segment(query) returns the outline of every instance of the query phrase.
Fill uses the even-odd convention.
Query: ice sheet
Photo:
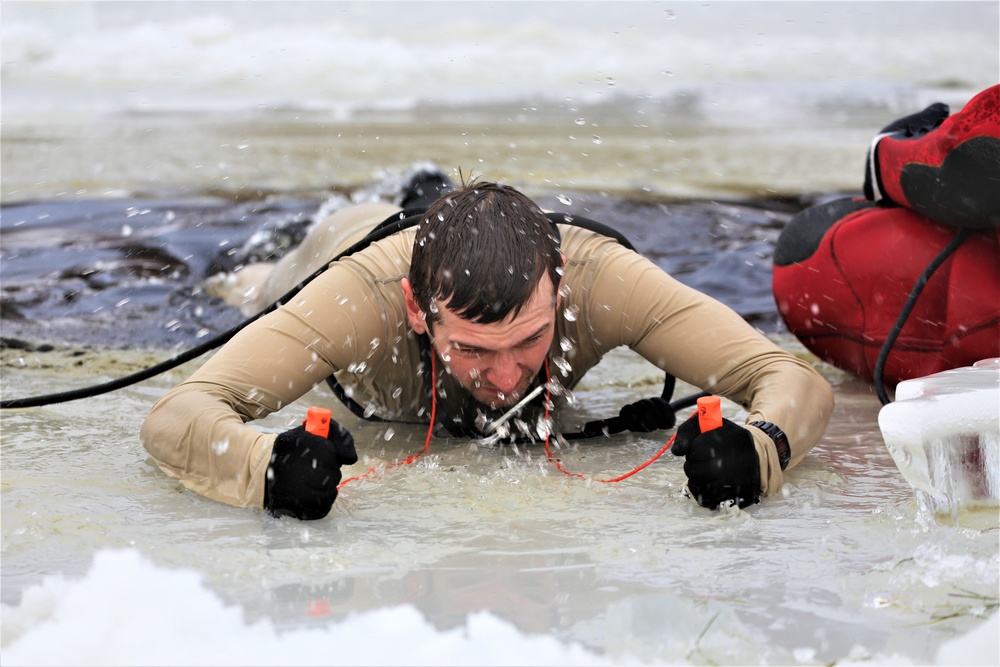
[[[896,388],[896,401],[881,408],[878,420],[887,447],[902,474],[915,490],[922,514],[939,522],[980,527],[995,527],[1000,516],[1000,375],[1000,359],[987,359],[972,365],[902,382]]]

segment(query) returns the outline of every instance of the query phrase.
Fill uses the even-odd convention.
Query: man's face
[[[558,301],[554,297],[554,290],[550,278],[544,274],[531,299],[516,317],[490,324],[480,324],[464,320],[447,308],[447,302],[441,303],[440,321],[433,325],[433,332],[429,331],[422,312],[414,301],[408,281],[404,280],[403,288],[406,295],[408,317],[411,327],[418,333],[429,333],[434,348],[447,369],[477,401],[493,409],[513,406],[524,396],[541,367],[550,348],[554,334]]]

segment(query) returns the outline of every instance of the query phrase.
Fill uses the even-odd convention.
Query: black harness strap
[[[623,412],[629,408],[643,412],[647,416],[643,421],[656,426],[647,430],[672,428],[676,422],[675,411],[694,405],[699,397],[707,395],[705,391],[671,403],[676,381],[672,374],[666,372],[663,390],[658,398],[640,400],[623,408]],[[362,249],[382,238],[419,224],[425,209],[409,209],[394,215],[379,224],[364,238],[332,261]],[[627,249],[637,252],[630,240],[614,228],[586,217],[563,213],[546,213],[546,217],[551,223],[558,237],[558,223],[579,227],[613,239]],[[587,422],[581,431],[562,434],[568,440],[590,438],[623,432],[630,428],[620,413],[617,417]],[[351,397],[334,375],[329,375],[326,381],[336,397],[355,415],[366,420],[377,422],[385,421],[362,406]],[[445,415],[437,421],[454,438],[476,438],[484,436],[464,420],[452,420]],[[434,391],[433,380],[430,376],[430,362],[431,346],[425,336],[419,336],[420,350],[425,389],[430,394]]]
[[[322,266],[274,302],[255,315],[226,331],[171,358],[140,371],[105,383],[57,393],[0,401],[0,409],[18,409],[42,406],[97,396],[117,390],[150,378],[177,367],[223,345],[245,328],[289,301],[306,285],[325,271],[328,266]],[[419,221],[419,214],[413,210],[405,210],[388,218],[377,226],[366,237],[331,259],[331,263],[356,252],[381,239],[389,236]],[[417,213],[416,221],[409,221]]]
[[[329,264],[362,250],[374,243],[419,223],[426,209],[420,208],[409,208],[392,215],[377,225],[362,239],[337,255],[274,302],[255,315],[226,331],[165,361],[129,375],[105,383],[59,393],[0,401],[0,409],[16,409],[42,406],[96,396],[135,384],[177,367],[223,345],[245,328],[289,301],[310,282],[326,271]],[[631,405],[644,410],[652,409],[658,414],[649,423],[656,423],[658,428],[671,428],[674,423],[673,412],[693,404],[702,393],[670,403],[676,379],[668,373],[665,377],[664,389],[660,398],[640,401]],[[585,217],[562,213],[547,213],[547,217],[558,235],[557,224],[573,225],[593,231],[613,239],[628,249],[636,251],[631,242],[618,231],[604,224]],[[588,422],[582,431],[563,435],[568,439],[587,438],[624,431],[628,428],[620,417]],[[329,375],[326,382],[336,396],[355,416],[372,421],[385,421],[376,415],[370,414],[350,396],[334,376]],[[475,432],[470,433],[467,425],[447,419],[440,421],[454,437],[479,437]],[[421,347],[421,359],[429,392],[433,390],[430,377],[430,343]],[[651,408],[648,401],[654,401]]]

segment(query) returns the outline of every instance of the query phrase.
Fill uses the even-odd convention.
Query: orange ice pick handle
[[[703,433],[713,430],[722,426],[721,399],[717,396],[700,397],[697,401],[697,410],[700,430]]]
[[[305,422],[305,430],[312,434],[324,437],[328,437],[332,413],[331,409],[312,407],[307,410],[307,416]]]

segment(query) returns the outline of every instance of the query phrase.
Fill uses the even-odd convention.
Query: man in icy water
[[[554,225],[534,202],[512,187],[474,181],[435,199],[418,223],[332,263],[283,306],[244,329],[189,378],[156,403],[141,429],[142,443],[161,468],[193,490],[219,501],[309,520],[326,517],[336,499],[342,466],[358,462],[352,436],[335,423],[328,438],[308,433],[302,425],[276,435],[255,430],[249,423],[292,403],[332,375],[358,409],[384,420],[428,424],[436,435],[482,438],[485,427],[543,386],[516,416],[535,430],[549,401],[558,407],[563,389],[571,389],[608,351],[624,345],[676,378],[742,405],[749,413],[743,426],[726,419],[721,427],[702,434],[695,417],[680,425],[672,453],[684,457],[688,492],[699,504],[713,509],[726,502],[745,507],[781,489],[784,469],[797,464],[823,435],[834,405],[831,387],[810,365],[774,345],[728,307],[674,280],[650,261],[606,235],[570,224]],[[277,297],[401,209],[388,204],[364,204],[346,208],[321,221],[301,246],[284,258],[267,278],[265,292]],[[632,430],[651,430],[640,415]]]

